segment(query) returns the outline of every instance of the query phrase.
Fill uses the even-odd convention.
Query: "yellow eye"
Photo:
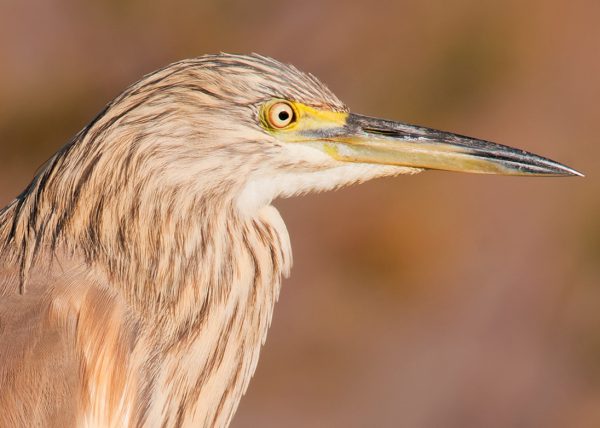
[[[267,117],[270,124],[272,126],[279,129],[284,128],[288,126],[296,120],[295,112],[291,105],[285,102],[277,102],[270,107],[267,114]]]

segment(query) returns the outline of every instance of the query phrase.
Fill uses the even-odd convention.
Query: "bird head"
[[[83,147],[71,162],[86,181],[106,181],[101,189],[114,193],[124,186],[115,181],[127,181],[132,189],[146,188],[151,200],[157,200],[157,189],[175,188],[184,195],[227,196],[242,211],[251,213],[278,197],[285,197],[307,192],[328,190],[377,177],[413,173],[429,169],[491,174],[568,176],[580,174],[574,170],[551,160],[520,150],[481,140],[403,123],[354,114],[318,79],[293,67],[259,55],[217,54],[178,62],[147,76],[129,88],[86,128],[73,145]],[[80,194],[83,186],[73,188]]]
[[[238,204],[242,209],[251,211],[277,198],[306,192],[326,190],[382,176],[414,173],[427,169],[433,169],[488,174],[554,176],[581,175],[574,170],[551,160],[517,149],[481,140],[413,125],[354,114],[318,79],[293,67],[259,55],[237,55],[219,54],[186,61],[168,79],[179,82],[178,101],[188,100],[191,107],[182,110],[191,122],[182,121],[181,114],[172,124],[191,131],[183,143],[187,159],[198,160],[189,168],[203,175],[202,182],[212,173],[216,181],[224,183],[236,179]],[[179,174],[187,172],[180,162],[174,162]],[[177,89],[178,85],[173,84],[161,90]]]

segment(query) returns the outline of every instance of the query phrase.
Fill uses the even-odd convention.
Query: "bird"
[[[120,94],[40,168],[26,189],[0,212],[0,427],[228,427],[257,365],[283,279],[290,274],[292,259],[290,240],[284,222],[272,203],[275,199],[331,190],[380,177],[414,174],[428,169],[523,176],[580,176],[578,171],[538,155],[491,142],[404,123],[352,113],[317,77],[265,56],[222,53],[178,61],[147,75]]]

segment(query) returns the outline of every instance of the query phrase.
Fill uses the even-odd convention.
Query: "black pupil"
[[[288,120],[290,116],[289,112],[285,111],[280,111],[278,114],[278,116],[279,120],[283,121],[287,121]]]

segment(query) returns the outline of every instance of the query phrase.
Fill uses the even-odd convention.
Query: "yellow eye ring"
[[[275,103],[269,107],[266,116],[266,118],[272,127],[278,129],[282,129],[287,127],[296,121],[296,114],[294,109],[289,103],[282,101]]]

